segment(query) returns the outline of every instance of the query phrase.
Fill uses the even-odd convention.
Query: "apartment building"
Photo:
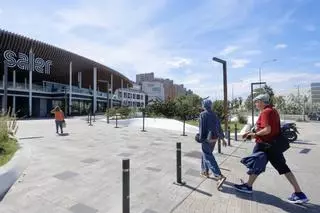
[[[151,73],[147,73],[139,74],[136,75],[136,84],[140,84],[141,85],[143,81],[153,81],[155,80],[154,75],[154,74],[152,71]]]
[[[142,91],[146,93],[148,96],[148,100],[150,101],[154,100],[153,101],[159,100],[157,101],[163,101],[165,100],[164,87],[163,83],[158,81],[143,81],[142,84]]]

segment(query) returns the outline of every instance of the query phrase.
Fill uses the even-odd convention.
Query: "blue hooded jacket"
[[[204,111],[200,113],[199,130],[199,136],[200,142],[205,142],[208,138],[209,133],[211,132],[212,136],[210,137],[215,138],[220,138],[220,139],[224,138],[224,134],[222,128],[221,130],[221,125],[218,116],[212,110],[212,102],[209,100],[204,100],[202,105],[205,110]]]

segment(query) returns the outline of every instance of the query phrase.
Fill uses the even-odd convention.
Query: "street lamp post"
[[[8,94],[7,96],[8,90],[8,67],[6,62],[4,62],[4,82],[3,89],[4,87],[3,103],[3,113],[4,115],[7,111],[8,107],[7,108],[8,102]]]
[[[98,80],[98,82],[107,83],[107,122],[109,125],[109,81],[105,80]]]
[[[262,84],[265,85],[266,85],[266,82],[253,82],[255,83],[251,83],[251,91],[252,105],[252,128],[254,125],[254,105],[253,98],[254,100],[253,95],[253,86],[256,85],[260,85],[260,88]]]
[[[213,57],[213,61],[220,63],[223,65],[223,77],[224,95],[224,116],[225,123],[224,128],[225,132],[227,132],[228,126],[228,100],[227,93],[227,63],[226,61],[219,58]]]
[[[268,60],[264,61],[260,64],[259,71],[259,76],[260,88],[261,86],[261,76],[262,66],[267,63],[277,62],[276,61],[278,60],[276,59],[271,59],[273,60]]]

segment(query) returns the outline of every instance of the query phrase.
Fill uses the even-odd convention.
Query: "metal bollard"
[[[87,123],[91,122],[89,120],[89,112],[88,114]]]
[[[231,144],[231,133],[229,125],[228,128],[228,133],[227,131],[228,137],[227,135],[228,139],[228,146],[232,145]]]
[[[95,112],[93,115],[93,122],[97,121],[95,119]]]
[[[239,140],[237,138],[237,123],[235,123],[235,141]]]
[[[123,213],[129,213],[130,211],[130,160],[128,159],[123,159],[122,162],[122,184],[123,190],[122,203]]]
[[[90,112],[89,121],[89,126],[92,126],[92,114]]]
[[[115,128],[119,128],[118,125],[118,115],[116,113],[116,124]]]
[[[107,111],[107,122],[109,125],[109,108]]]
[[[219,137],[218,142],[218,153],[221,153],[221,139]]]
[[[145,127],[145,112],[144,111],[142,112],[143,118],[143,127],[142,132],[146,132]]]
[[[185,118],[183,121],[183,134],[180,136],[187,136],[185,133]]]
[[[175,183],[173,183],[180,186],[185,185],[185,184],[186,183],[182,181],[182,174],[181,169],[182,171],[181,160],[181,142],[177,142],[176,147],[177,151],[176,149],[176,166],[177,174],[176,172],[177,177],[176,177],[177,179]]]

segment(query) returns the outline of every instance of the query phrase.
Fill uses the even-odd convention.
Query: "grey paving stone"
[[[203,154],[199,151],[192,151],[187,153],[183,156],[189,157],[201,159],[201,154]]]
[[[133,155],[130,153],[121,153],[117,156],[127,157]]]
[[[138,146],[131,145],[129,146],[128,147],[128,148],[133,149],[138,149],[140,147]]]
[[[96,162],[100,160],[92,158],[88,158],[81,161],[81,162],[90,164]]]
[[[150,209],[146,209],[141,213],[158,213],[158,212]]]
[[[157,172],[160,172],[161,170],[161,169],[153,167],[146,167],[146,170]]]
[[[189,176],[199,177],[200,175],[200,171],[195,169],[188,169],[185,173],[185,175],[191,175]]]
[[[60,173],[56,175],[53,176],[56,178],[62,180],[66,180],[73,177],[77,176],[78,174],[74,172],[70,171],[67,171]]]
[[[69,210],[74,213],[94,213],[98,212],[98,210],[83,204],[79,203],[75,205],[70,208]]]

